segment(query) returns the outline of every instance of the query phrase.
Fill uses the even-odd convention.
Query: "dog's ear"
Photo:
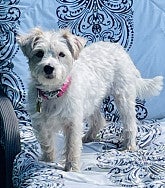
[[[25,35],[17,35],[16,40],[25,56],[29,57],[31,53],[32,50],[37,42],[41,37],[43,33],[41,29],[37,28],[34,28],[29,34]]]
[[[72,34],[69,30],[70,29],[64,29],[60,31],[62,36],[66,41],[68,47],[74,58],[75,59],[77,59],[79,55],[79,54],[84,47],[86,43],[87,42],[85,38],[78,36]]]

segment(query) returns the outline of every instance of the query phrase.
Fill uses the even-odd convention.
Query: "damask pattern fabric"
[[[60,0],[56,1],[59,2],[59,6],[57,8],[56,12],[58,19],[58,26],[61,28],[69,27],[74,34],[83,36],[88,40],[88,44],[93,42],[102,41],[119,42],[123,45],[125,49],[129,50],[132,45],[133,39],[133,22],[132,15],[133,17],[133,12],[132,8],[133,2],[132,0],[126,1],[125,3],[121,1],[92,1],[80,0],[76,2],[67,0],[66,1]]]
[[[100,40],[114,42],[119,42],[131,56],[138,69],[142,72],[143,77],[152,77],[157,75],[161,75],[165,76],[165,67],[163,53],[165,46],[164,40],[165,26],[165,4],[164,0],[148,0],[144,1],[132,0],[79,0],[75,1],[69,0],[50,0],[46,1],[42,0],[29,0],[28,2],[19,0],[0,0],[0,84],[12,102],[16,114],[19,120],[19,124],[22,152],[15,158],[13,173],[13,180],[15,187],[72,187],[93,187],[91,188],[102,187],[160,187],[165,185],[165,137],[165,121],[145,121],[148,119],[163,118],[165,114],[164,101],[165,88],[159,97],[144,100],[136,99],[136,116],[139,121],[138,126],[138,141],[139,150],[135,152],[123,152],[119,150],[122,140],[122,124],[120,121],[120,115],[116,107],[112,96],[107,97],[102,103],[101,110],[107,121],[110,122],[98,135],[98,142],[94,143],[85,144],[83,148],[81,173],[66,173],[59,169],[60,165],[58,163],[48,164],[38,161],[41,154],[40,146],[35,137],[32,130],[30,118],[26,110],[26,99],[29,76],[27,61],[19,49],[16,43],[16,34],[27,32],[34,27],[39,26],[47,30],[69,27],[72,33],[85,37],[88,41],[87,45]],[[59,145],[61,145],[62,136],[59,136]]]

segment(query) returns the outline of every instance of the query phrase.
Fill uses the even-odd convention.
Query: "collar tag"
[[[42,97],[40,97],[40,92],[38,90],[38,94],[36,102],[36,111],[40,113],[42,112]]]
[[[36,106],[36,111],[40,113],[42,112],[42,107],[41,109],[42,103],[43,102],[37,101]]]

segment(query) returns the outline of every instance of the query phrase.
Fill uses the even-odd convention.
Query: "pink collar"
[[[66,81],[62,86],[57,95],[57,97],[61,97],[67,90],[71,83],[71,77],[69,77],[71,76],[67,77]]]
[[[54,98],[58,98],[62,96],[63,96],[63,95],[68,89],[71,83],[71,77],[69,77],[71,76],[67,77],[66,81],[62,86],[61,88],[55,91],[44,91],[38,88],[37,87],[38,95],[38,99],[42,100],[43,99],[49,100],[50,99]]]

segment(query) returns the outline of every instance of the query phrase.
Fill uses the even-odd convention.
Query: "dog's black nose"
[[[54,67],[50,66],[51,65],[48,65],[44,66],[44,72],[49,75],[53,73]]]

